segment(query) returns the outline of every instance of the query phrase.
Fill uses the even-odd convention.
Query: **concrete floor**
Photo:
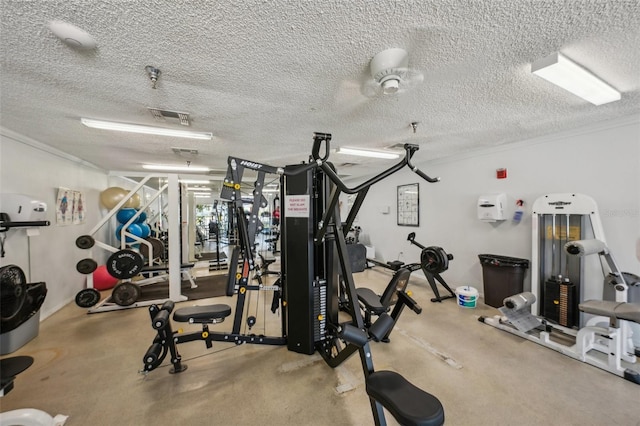
[[[317,354],[309,356],[287,351],[287,347],[216,343],[209,351],[201,341],[182,344],[178,348],[189,370],[177,375],[169,374],[169,362],[145,376],[138,373],[142,366],[142,358],[155,336],[146,307],[88,315],[85,310],[71,303],[41,323],[39,336],[11,355],[29,355],[35,358],[34,365],[16,378],[14,390],[0,400],[1,411],[30,407],[68,416],[67,425],[369,425],[373,422],[358,355],[354,356],[337,368],[331,370]],[[416,385],[438,397],[444,406],[447,425],[640,425],[640,387],[611,374],[477,321],[479,315],[496,315],[498,311],[481,303],[474,309],[459,308],[454,299],[431,304],[432,292],[425,280],[415,275],[408,286],[424,310],[420,316],[406,309],[391,336],[391,343],[371,343],[376,370],[388,369],[399,372]],[[391,277],[386,270],[375,268],[355,275],[356,285],[369,287],[381,292]],[[267,311],[267,330],[262,329],[263,314],[261,310],[253,333],[277,335],[280,318]],[[178,306],[224,303],[234,306],[235,298],[221,297],[182,303]],[[213,326],[214,330],[231,331],[230,317],[227,322]],[[388,425],[396,424],[391,416],[387,415]]]

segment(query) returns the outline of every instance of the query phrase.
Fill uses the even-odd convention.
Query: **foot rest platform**
[[[219,322],[231,314],[231,307],[225,304],[216,304],[214,305],[192,306],[193,307],[180,308],[174,312],[173,319],[178,322],[199,323],[212,323]]]
[[[366,381],[366,390],[368,395],[379,403],[390,412],[401,425],[423,426],[435,426],[444,424],[444,409],[438,398],[416,387],[399,374],[391,371],[377,371],[369,375]]]
[[[596,300],[589,300],[579,304],[579,309],[583,312],[599,316],[605,316],[614,319],[618,319],[625,320],[637,323],[640,323],[640,303],[631,303]]]

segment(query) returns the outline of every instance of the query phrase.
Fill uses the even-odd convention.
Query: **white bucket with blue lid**
[[[476,288],[469,286],[456,287],[455,291],[457,298],[458,306],[465,308],[476,308],[477,302],[479,296],[479,292]]]

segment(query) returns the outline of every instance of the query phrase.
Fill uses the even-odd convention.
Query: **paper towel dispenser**
[[[481,195],[478,200],[477,211],[478,219],[487,222],[492,222],[505,220],[506,194],[500,193],[501,194]]]
[[[46,219],[47,204],[43,202],[35,199],[27,195],[21,194],[4,193],[0,195],[0,211],[8,215],[12,222],[20,222],[41,221]]]

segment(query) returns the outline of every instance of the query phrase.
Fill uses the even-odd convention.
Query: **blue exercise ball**
[[[145,238],[149,237],[151,233],[151,229],[149,225],[145,223],[141,223],[137,225],[141,228],[141,238]]]
[[[117,214],[116,213],[116,218],[119,223],[124,224],[128,222],[137,212],[137,210],[133,208],[124,208],[120,210],[119,210]]]
[[[143,231],[141,227],[136,224],[132,224],[127,228],[127,232],[131,233],[137,237],[142,238]],[[116,237],[120,242],[121,238],[121,233],[123,225],[122,224],[117,227],[115,233]],[[125,241],[128,243],[132,243],[136,241],[134,239],[130,237],[126,237]]]
[[[147,215],[145,211],[142,211],[138,217],[136,221],[136,223],[140,224],[144,223],[147,219]]]

